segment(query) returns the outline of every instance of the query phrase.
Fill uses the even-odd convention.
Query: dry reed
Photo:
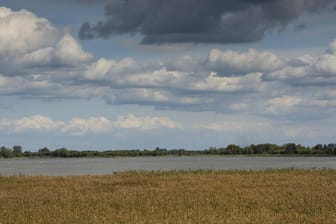
[[[44,223],[169,223],[179,223],[183,224],[192,223],[268,223],[336,223],[336,170],[267,170],[265,171],[187,171],[149,172],[128,172],[102,176],[79,176],[61,177],[29,176],[0,177],[0,223]]]

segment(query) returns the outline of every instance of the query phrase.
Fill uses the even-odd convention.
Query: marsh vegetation
[[[60,148],[53,150],[51,150],[46,147],[33,151],[29,150],[24,151],[20,145],[16,145],[11,148],[3,146],[0,149],[0,158],[29,157],[55,157],[62,158],[95,157],[128,157],[151,156],[165,156],[169,155],[178,156],[205,155],[314,155],[321,155],[336,156],[336,144],[332,143],[326,144],[318,144],[311,147],[293,143],[288,143],[283,145],[279,145],[266,143],[267,144],[254,144],[243,147],[233,144],[228,145],[225,147],[209,147],[208,149],[200,150],[187,150],[182,148],[178,149],[169,149],[157,147],[153,150],[143,149],[115,150],[101,150],[97,151],[91,150],[72,150],[65,148]]]
[[[184,223],[309,223],[336,223],[336,170],[289,170],[237,171],[180,171],[132,172],[116,173],[112,175],[88,176],[50,177],[44,176],[22,176],[0,177],[0,223]]]

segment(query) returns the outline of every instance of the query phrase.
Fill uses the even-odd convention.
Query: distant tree
[[[46,147],[42,148],[38,150],[38,155],[41,156],[49,156],[51,151]]]
[[[329,143],[327,147],[327,153],[330,154],[336,154],[336,144],[330,143]]]
[[[1,156],[5,158],[9,158],[14,157],[14,154],[12,149],[4,147],[3,145],[0,149],[0,156]]]
[[[313,154],[322,154],[323,152],[323,145],[322,144],[319,144],[315,145],[312,149]]]
[[[181,148],[182,149],[178,149],[178,156],[182,156],[185,155],[185,149]]]
[[[297,146],[296,144],[297,153],[300,154],[311,154],[311,149],[308,147],[303,146],[299,144]]]
[[[24,151],[23,154],[24,157],[29,157],[33,156],[33,152],[29,151]]]
[[[22,147],[19,145],[14,145],[13,148],[13,153],[17,156],[21,156],[22,154]]]
[[[240,154],[241,149],[240,146],[232,144],[231,144],[227,146],[226,149],[229,154],[233,154],[235,155]]]
[[[282,151],[286,154],[296,154],[298,152],[297,149],[297,145],[294,143],[289,143],[282,146],[282,147],[284,151]]]
[[[253,153],[253,149],[252,146],[253,145],[244,147],[243,151],[241,152],[244,154],[252,154]]]
[[[70,157],[70,152],[65,148],[59,148],[61,149],[57,149],[52,152],[53,154],[53,156],[60,157],[65,157],[63,158]]]

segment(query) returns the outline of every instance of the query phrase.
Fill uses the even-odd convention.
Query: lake
[[[194,170],[199,169],[230,170],[234,169],[243,170],[250,170],[292,168],[304,169],[317,168],[323,168],[336,169],[336,157],[254,157],[232,156],[190,156],[174,157],[168,156],[166,157],[129,157],[107,158],[69,158],[65,159],[57,158],[14,159],[0,159],[0,175],[49,175],[56,176],[79,175],[94,175],[109,174],[116,172],[131,170]]]

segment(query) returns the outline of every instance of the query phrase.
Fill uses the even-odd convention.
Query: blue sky
[[[232,1],[171,0],[161,4],[153,0],[103,0],[99,1],[83,0],[57,1],[27,0],[1,0],[0,8],[0,145],[12,146],[18,144],[27,150],[34,150],[46,146],[50,148],[66,147],[73,149],[152,149],[157,146],[171,148],[203,149],[212,146],[224,146],[231,143],[243,145],[271,142],[278,144],[294,142],[306,145],[335,142],[336,76],[336,49],[335,4],[332,0]]]

